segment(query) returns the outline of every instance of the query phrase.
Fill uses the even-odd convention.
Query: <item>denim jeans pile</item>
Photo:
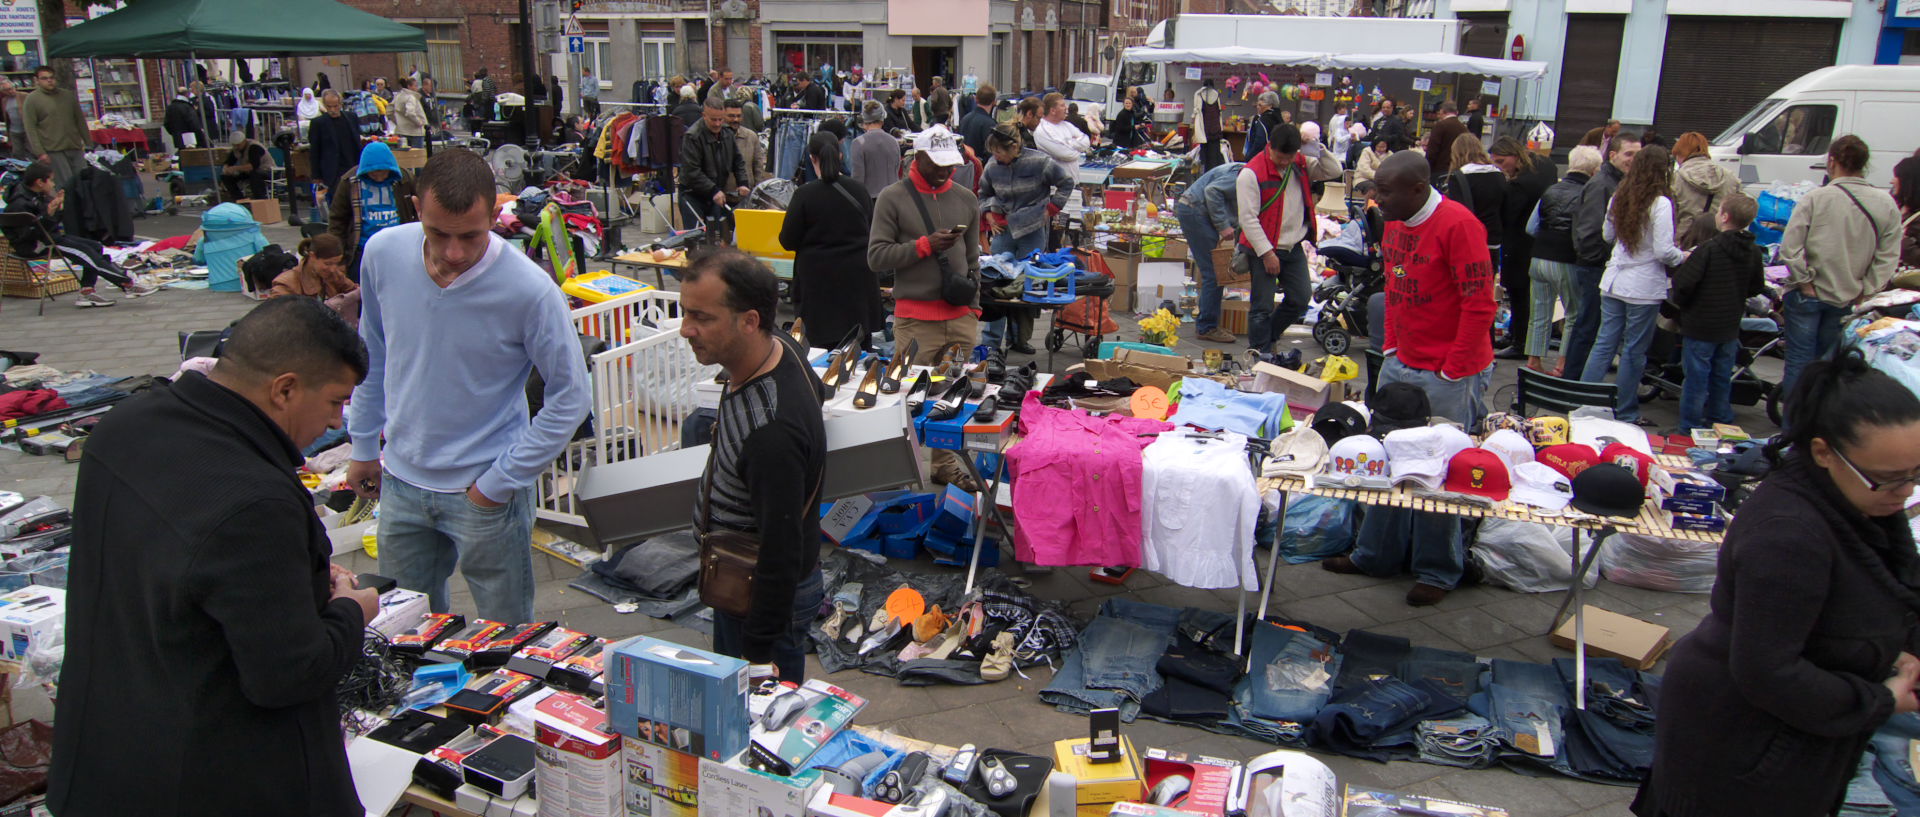
[[[1041,697],[1066,712],[1116,706],[1128,722],[1143,714],[1161,721],[1251,737],[1291,748],[1317,748],[1375,760],[1401,759],[1474,769],[1500,764],[1529,767],[1596,782],[1629,783],[1643,779],[1651,764],[1659,678],[1625,668],[1617,659],[1591,658],[1586,665],[1586,710],[1574,708],[1575,668],[1571,658],[1544,664],[1499,659],[1483,662],[1463,652],[1411,645],[1406,639],[1354,629],[1342,636],[1302,622],[1249,621],[1244,675],[1231,655],[1232,618],[1222,614],[1112,598],[1104,604]],[[1871,770],[1896,804],[1905,796],[1920,804],[1920,784],[1905,763],[1905,731],[1920,738],[1920,717],[1894,721],[1875,746],[1896,759]]]

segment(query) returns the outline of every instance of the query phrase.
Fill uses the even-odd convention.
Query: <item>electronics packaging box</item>
[[[1186,777],[1190,782],[1187,796],[1181,803],[1180,810],[1189,813],[1219,817],[1227,812],[1234,786],[1241,775],[1242,765],[1236,761],[1178,751],[1150,749],[1144,753],[1144,789],[1149,792],[1166,778],[1176,775]]]
[[[1629,669],[1644,670],[1656,663],[1671,645],[1669,628],[1584,604],[1584,625],[1585,647],[1588,654],[1619,658]],[[1575,619],[1570,618],[1552,633],[1550,640],[1554,645],[1571,650],[1574,646]]]
[[[865,699],[847,690],[818,679],[809,679],[799,690],[811,700],[782,728],[768,731],[755,724],[752,730],[751,753],[750,761],[755,767],[785,775],[802,769],[817,749],[850,723],[866,703]]]
[[[380,595],[380,611],[373,621],[368,625],[390,639],[407,633],[425,621],[430,612],[428,599],[425,593],[396,588]]]
[[[1707,474],[1696,471],[1673,472],[1675,483],[1672,493],[1675,498],[1702,500],[1715,503],[1724,501],[1726,497],[1726,488]]]
[[[1508,813],[1505,809],[1411,794],[1378,791],[1347,785],[1342,808],[1342,817],[1402,817],[1406,815],[1440,814],[1458,817],[1507,817]]]
[[[36,645],[46,643],[61,628],[65,618],[65,589],[32,585],[0,597],[0,631],[5,635],[4,658],[21,659]]]
[[[622,751],[624,811],[614,812],[629,817],[698,817],[701,758],[623,736],[621,741]]]
[[[546,698],[535,707],[535,723],[537,748],[536,789],[540,800],[540,817],[603,817],[620,813],[624,788],[620,739],[606,730],[606,714],[578,696],[559,692]]]
[[[465,629],[447,637],[427,653],[427,660],[442,663],[458,663],[466,661],[495,638],[503,634],[510,629],[509,625],[483,619],[472,621]]]
[[[1105,814],[1109,805],[1117,801],[1142,799],[1145,795],[1144,777],[1140,757],[1127,737],[1123,735],[1119,737],[1119,757],[1117,762],[1095,762],[1088,757],[1089,738],[1064,739],[1053,743],[1055,768],[1077,779],[1077,802],[1082,813],[1095,817]]]
[[[458,787],[451,799],[459,809],[475,814],[483,814],[489,817],[540,817],[540,801],[531,794],[511,800],[503,800],[476,786],[469,784]]]
[[[531,622],[511,626],[495,636],[474,653],[468,661],[477,668],[488,668],[504,666],[522,648],[543,637],[557,623],[549,622]]]
[[[1698,514],[1674,512],[1670,514],[1669,525],[1675,530],[1685,530],[1709,532],[1719,532],[1724,530],[1728,523],[1726,518],[1718,513]]]
[[[593,636],[564,628],[555,627],[535,641],[527,643],[507,662],[506,668],[538,678],[551,680],[550,675],[557,664],[595,641]]]
[[[605,687],[602,674],[608,641],[597,637],[573,654],[556,663],[548,674],[549,683],[561,688],[583,693],[590,693],[596,696],[604,695]]]
[[[699,808],[701,817],[735,817],[740,814],[758,817],[804,817],[808,801],[825,784],[818,769],[806,769],[792,776],[780,776],[748,767],[744,753],[723,763],[703,758],[700,763]]]
[[[1712,515],[1717,512],[1715,503],[1710,500],[1673,496],[1663,500],[1661,506],[1663,510],[1679,513],[1694,515]]]
[[[465,623],[464,616],[456,614],[430,614],[420,622],[392,638],[393,650],[397,653],[419,657],[452,633],[459,632]]]
[[[747,662],[647,636],[637,636],[614,645],[606,662],[606,706],[614,732],[661,746],[715,760],[735,756],[749,744]]]

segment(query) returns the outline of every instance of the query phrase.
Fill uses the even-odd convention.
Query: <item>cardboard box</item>
[[[1143,756],[1143,787],[1149,791],[1169,776],[1180,775],[1191,781],[1188,794],[1181,807],[1181,811],[1217,817],[1227,812],[1233,789],[1241,773],[1242,765],[1236,761],[1189,753],[1150,748]]]
[[[756,724],[752,729],[750,762],[755,766],[778,774],[792,774],[802,769],[818,748],[851,723],[867,702],[861,696],[819,679],[809,679],[799,690],[809,698],[808,704],[787,725],[777,730],[766,731]]]
[[[1134,294],[1140,260],[1137,256],[1127,255],[1116,251],[1117,245],[1102,255],[1113,275],[1114,293],[1109,299],[1110,309],[1122,311],[1132,311],[1135,306]]]
[[[45,643],[56,635],[65,619],[65,590],[61,588],[31,585],[0,597],[0,637],[4,637],[4,657],[8,659],[23,659],[33,647]]]
[[[623,794],[623,776],[620,738],[606,730],[606,715],[579,696],[559,692],[541,701],[535,708],[536,750],[536,781],[541,817],[602,817],[620,813]]]
[[[914,420],[922,445],[926,447],[958,451],[963,449],[965,438],[964,428],[979,407],[979,403],[968,403],[963,405],[955,416],[946,420],[934,421],[923,416]],[[927,400],[923,411],[930,414],[935,404],[934,400]]]
[[[1315,411],[1330,402],[1338,402],[1342,396],[1334,394],[1336,385],[1312,376],[1268,363],[1259,363],[1252,367],[1255,375],[1252,387],[1252,391],[1281,393],[1286,396],[1289,406]]]
[[[826,784],[817,768],[804,770],[793,776],[779,776],[747,767],[744,756],[722,762],[706,759],[700,761],[699,810],[701,817],[735,817],[740,814],[758,817],[804,817],[809,799]]]
[[[425,593],[396,588],[381,595],[379,613],[369,626],[391,639],[413,628],[423,622],[430,611],[429,601]]]
[[[1250,302],[1243,300],[1223,300],[1220,326],[1227,331],[1242,336],[1248,332],[1250,309]]]
[[[716,759],[732,757],[748,747],[748,662],[645,636],[637,636],[613,646],[606,668],[606,704],[613,732],[698,756]]]
[[[1185,261],[1191,257],[1191,250],[1189,244],[1184,239],[1167,238],[1159,258],[1164,261]]]
[[[821,533],[837,546],[844,546],[846,540],[854,527],[867,517],[874,506],[873,501],[865,496],[858,495],[841,499],[834,503],[821,519]]]
[[[1184,379],[1191,371],[1190,362],[1185,357],[1148,352],[1136,349],[1123,348],[1116,351],[1114,359],[1108,360],[1089,360],[1084,364],[1087,371],[1100,381],[1118,377],[1127,377],[1144,386],[1150,385],[1165,390],[1169,389],[1174,381]]]
[[[1138,267],[1135,285],[1135,310],[1142,312],[1150,312],[1159,308],[1162,301],[1179,301],[1185,292],[1189,279],[1186,264],[1182,261],[1147,260],[1142,262]]]
[[[283,218],[279,201],[275,199],[243,199],[237,203],[250,209],[255,220],[262,224],[275,224],[283,222]]]
[[[623,736],[621,754],[624,771],[623,788],[624,811],[616,813],[634,817],[698,817],[701,758]]]
[[[394,148],[392,152],[399,168],[403,170],[423,168],[427,160],[426,151],[422,149],[408,148]]]
[[[1584,605],[1584,627],[1585,645],[1587,654],[1618,658],[1629,668],[1643,671],[1656,663],[1671,645],[1669,628],[1643,621],[1590,605]],[[1550,640],[1554,645],[1571,650],[1574,646],[1575,619],[1570,618],[1552,633]]]
[[[1128,738],[1122,734],[1120,738],[1120,759],[1114,762],[1094,763],[1087,756],[1089,738],[1075,738],[1056,741],[1054,745],[1055,769],[1077,778],[1077,803],[1083,809],[1088,806],[1102,806],[1094,813],[1104,813],[1106,805],[1125,800],[1139,800],[1145,796],[1146,790],[1141,759]]]
[[[1216,282],[1222,287],[1245,286],[1250,283],[1252,276],[1248,273],[1236,272],[1231,265],[1236,251],[1236,245],[1226,245],[1212,250],[1211,258]]]

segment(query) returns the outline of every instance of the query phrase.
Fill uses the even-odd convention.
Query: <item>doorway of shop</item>
[[[931,87],[931,78],[935,76],[943,76],[945,85],[950,89],[956,87],[956,74],[957,48],[950,46],[915,46],[912,50],[912,66],[916,84],[926,93]]]

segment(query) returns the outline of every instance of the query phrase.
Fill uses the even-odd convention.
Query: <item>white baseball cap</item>
[[[1531,443],[1525,435],[1510,428],[1501,428],[1488,435],[1482,442],[1480,447],[1492,451],[1504,460],[1510,472],[1521,464],[1535,461],[1534,450]]]
[[[1263,476],[1302,475],[1320,472],[1328,458],[1328,447],[1322,436],[1307,424],[1296,423],[1291,430],[1283,434],[1274,441],[1271,452],[1263,467]]]
[[[915,151],[926,153],[935,164],[948,167],[960,165],[964,160],[963,154],[960,148],[961,140],[944,126],[937,124],[913,136]]]
[[[1331,481],[1347,487],[1381,490],[1390,488],[1388,453],[1380,440],[1367,435],[1354,435],[1342,439],[1329,448],[1327,470]]]
[[[1525,462],[1512,469],[1513,487],[1509,496],[1509,500],[1551,511],[1563,510],[1571,501],[1573,496],[1571,480],[1553,467],[1537,462]]]
[[[1383,442],[1392,466],[1392,483],[1413,482],[1428,490],[1440,491],[1446,476],[1449,462],[1455,454],[1473,446],[1472,440],[1462,429],[1449,425],[1434,425],[1392,431],[1386,435]]]

